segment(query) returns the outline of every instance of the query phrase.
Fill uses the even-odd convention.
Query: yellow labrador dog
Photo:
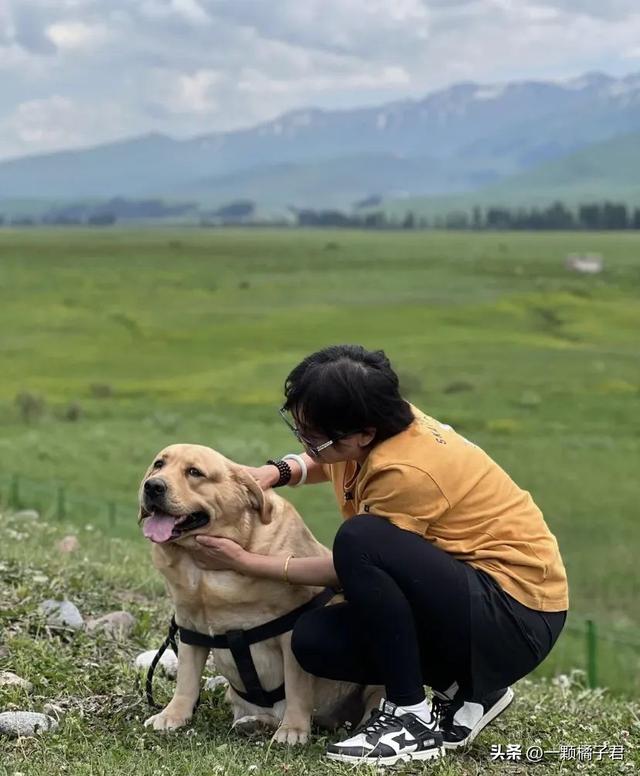
[[[177,625],[210,636],[260,625],[288,613],[313,598],[321,589],[244,576],[232,571],[204,570],[194,563],[192,552],[201,549],[194,537],[196,533],[232,539],[251,552],[268,555],[321,556],[330,552],[313,537],[294,507],[272,490],[263,492],[258,483],[239,466],[212,449],[198,445],[175,444],[160,451],[140,485],[140,518],[145,536],[153,542],[152,555],[154,566],[164,575],[175,609]],[[347,708],[359,708],[358,717],[375,704],[378,689],[313,677],[301,669],[290,648],[291,631],[251,645],[250,653],[263,688],[270,690],[284,683],[285,698],[268,709],[242,699],[233,688],[244,690],[243,682],[232,653],[227,649],[213,649],[216,668],[231,683],[226,696],[232,707],[235,729],[249,733],[259,727],[275,730],[274,741],[292,744],[307,742],[312,716],[328,725],[339,724],[348,715]],[[145,722],[157,730],[175,730],[189,722],[198,698],[201,678],[210,648],[180,643],[176,690],[168,706]]]

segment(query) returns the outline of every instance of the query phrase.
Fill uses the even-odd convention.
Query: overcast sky
[[[640,2],[636,0],[365,0],[0,0],[0,158],[86,145],[156,131],[180,137],[250,125],[296,107],[348,107],[416,96],[462,80],[490,82],[529,78],[558,79],[577,76],[588,70],[603,70],[616,76],[640,70]]]

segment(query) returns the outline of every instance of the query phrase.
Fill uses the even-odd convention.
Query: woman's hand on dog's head
[[[279,480],[280,474],[277,468],[271,464],[258,467],[252,467],[246,466],[242,467],[245,471],[255,479],[263,490],[266,490],[273,487]]]

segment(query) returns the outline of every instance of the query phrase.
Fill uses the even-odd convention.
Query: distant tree
[[[487,210],[485,223],[487,228],[492,229],[509,229],[511,226],[511,214],[508,209],[500,207],[492,207]]]
[[[574,220],[573,213],[562,203],[557,201],[548,207],[544,213],[544,219],[546,223],[546,228],[551,229],[571,229],[574,225]]]
[[[364,226],[367,228],[384,228],[386,224],[386,220],[385,215],[383,211],[375,211],[366,215],[364,219]]]
[[[114,213],[108,212],[98,212],[89,216],[87,220],[87,224],[94,226],[110,226],[116,223],[116,217]]]
[[[511,222],[512,228],[517,230],[534,228],[532,225],[532,213],[524,208],[520,208],[511,214]]]
[[[478,206],[474,206],[472,213],[472,229],[482,229],[484,224],[483,225],[482,209]]]
[[[414,213],[410,211],[408,211],[402,223],[402,227],[405,229],[415,229],[416,221]]]
[[[55,226],[80,226],[82,223],[82,219],[75,216],[70,216],[60,212],[58,215],[46,217],[42,219],[45,224],[52,224]]]
[[[636,208],[633,213],[632,221],[631,226],[634,229],[640,229],[640,208]]]
[[[349,216],[341,211],[333,210],[317,211],[309,209],[297,211],[298,226],[330,227],[341,227],[358,226],[360,222],[358,218]]]
[[[214,214],[223,220],[236,221],[247,220],[254,216],[256,211],[256,206],[254,202],[249,200],[239,200],[227,204],[219,208]]]
[[[469,218],[467,213],[463,211],[452,211],[445,216],[445,225],[447,229],[452,229],[461,230],[468,229],[469,225]]]
[[[628,228],[629,222],[628,217],[628,213],[626,205],[622,203],[605,202],[602,210],[603,228],[608,229],[624,229]]]
[[[603,229],[601,207],[598,203],[591,203],[589,204],[580,204],[578,212],[578,219],[581,226],[587,229]]]

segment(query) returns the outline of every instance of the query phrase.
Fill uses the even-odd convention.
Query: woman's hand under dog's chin
[[[195,535],[195,540],[199,546],[198,550],[191,553],[197,566],[207,570],[232,570],[241,573],[246,570],[249,553],[236,542],[230,539],[205,535]]]

